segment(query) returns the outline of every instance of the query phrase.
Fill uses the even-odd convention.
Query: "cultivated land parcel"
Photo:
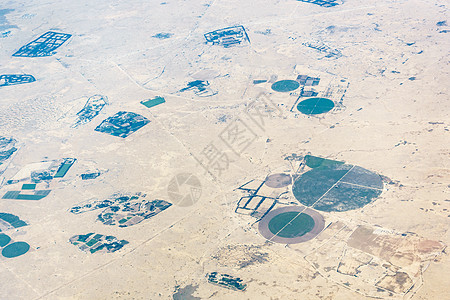
[[[450,293],[450,259],[446,247],[450,244],[449,75],[450,22],[448,2],[441,0],[363,0],[203,1],[110,1],[0,0],[0,262],[0,298],[11,299],[445,299]]]

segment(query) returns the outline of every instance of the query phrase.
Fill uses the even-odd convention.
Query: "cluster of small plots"
[[[45,57],[54,55],[56,50],[71,38],[71,34],[48,31],[29,43],[23,46],[12,55],[15,57],[27,57],[31,58],[40,57]],[[124,138],[150,122],[149,120],[144,117],[134,113],[122,111],[103,121],[95,130]],[[77,113],[77,121],[71,126],[74,128],[87,123],[97,116],[104,106],[108,104],[107,97],[99,95],[91,96],[82,110]],[[28,83],[36,81],[34,75],[24,74],[6,74],[0,76],[0,87]]]
[[[192,91],[199,97],[210,97],[215,95],[218,94],[218,91],[214,90],[210,87],[210,83],[208,81],[200,80],[196,80],[189,82],[186,87],[182,88],[179,92]]]
[[[237,45],[247,42],[250,43],[250,41],[245,29],[242,25],[237,25],[239,26],[234,26],[221,29],[209,32],[204,34],[207,44],[220,45],[226,48]]]
[[[116,194],[105,200],[101,200],[89,201],[75,206],[70,209],[70,212],[74,214],[79,214],[91,211],[102,209],[102,211],[96,219],[106,225],[109,225],[121,227],[127,227],[135,225],[158,214],[171,206],[172,204],[163,200],[147,200],[143,199],[146,195],[139,193],[134,194]]]
[[[310,155],[303,156],[293,155],[285,158],[297,167],[293,175],[286,173],[270,174],[264,181],[252,180],[237,188],[246,193],[238,202],[235,213],[249,215],[259,219],[259,230],[262,236],[270,241],[288,244],[305,242],[317,236],[323,229],[325,225],[324,217],[317,211],[332,212],[338,212],[358,209],[370,203],[382,193],[383,187],[382,179],[379,175],[360,167],[333,160],[326,159]],[[282,203],[282,196],[288,193],[287,187],[292,186],[292,194],[301,205],[294,203]]]
[[[76,114],[77,118],[76,122],[72,125],[72,128],[75,128],[81,125],[83,125],[92,121],[108,103],[108,100],[106,96],[100,95],[92,95],[87,101],[82,109]]]
[[[51,56],[55,54],[55,50],[64,44],[73,35],[69,34],[61,33],[50,31],[48,31],[36,39],[26,45],[22,46],[18,51],[13,54],[13,56],[18,57],[42,57]]]
[[[78,214],[101,209],[101,213],[97,216],[97,220],[101,222],[105,225],[116,226],[121,228],[135,225],[145,220],[153,217],[170,207],[172,204],[163,200],[145,200],[146,194],[137,193],[135,194],[114,194],[108,199],[96,201],[89,201],[75,206],[70,209],[70,213]],[[80,250],[91,253],[99,252],[114,252],[120,249],[129,242],[125,240],[120,240],[113,236],[107,236],[100,234],[89,233],[84,235],[76,235],[70,238],[69,242],[78,246]]]
[[[294,80],[289,79],[276,81],[271,86],[272,90],[278,93],[289,93],[300,90],[294,94],[298,94],[298,98],[296,102],[296,109],[301,113],[307,115],[318,115],[330,112],[336,105],[334,101],[330,99],[330,92],[322,93],[316,87],[320,82],[320,77],[313,77],[306,75],[298,75],[296,79]],[[254,84],[260,84],[266,82],[268,80],[254,80]],[[319,93],[324,94],[319,96]]]
[[[29,83],[36,81],[36,80],[33,75],[25,74],[3,74],[5,75],[0,75],[0,87],[5,86],[16,85],[20,84]]]
[[[316,51],[325,55],[323,58],[328,59],[337,59],[343,56],[340,50],[333,48],[332,48],[321,41],[309,41],[301,43],[305,46],[312,49],[316,50]]]
[[[317,5],[324,7],[333,7],[343,3],[337,0],[297,0],[299,1],[307,3],[309,3]]]
[[[119,240],[113,236],[107,236],[100,234],[89,233],[84,235],[76,235],[70,238],[69,241],[71,244],[78,246],[79,249],[85,252],[93,253],[100,252],[105,252],[110,253],[119,250],[124,246],[130,242],[123,240]]]
[[[8,213],[0,213],[0,241],[1,255],[5,258],[12,258],[20,256],[28,252],[31,246],[27,243],[22,241],[13,241],[11,237],[3,232],[9,230],[27,226],[28,224],[16,216]]]
[[[6,192],[1,199],[18,200],[40,200],[50,194],[55,179],[60,179],[64,177],[76,160],[72,157],[58,160],[43,161],[26,165],[14,176],[6,182]],[[92,206],[96,209],[101,207],[106,209],[97,217],[105,224],[122,227],[131,226],[151,217],[168,208],[171,204],[162,200],[146,201],[136,201],[138,196],[125,197],[117,197],[109,206],[104,203]],[[124,138],[151,122],[146,118],[133,112],[120,111],[114,115],[106,119],[94,129],[97,131]],[[54,55],[56,50],[70,39],[71,35],[50,31],[43,34],[14,53],[13,57],[45,57]],[[83,250],[88,249],[92,253],[102,250],[109,252],[116,251],[129,242],[122,240],[118,240],[114,237],[93,234],[79,235],[71,238],[70,242],[78,245]],[[108,103],[108,97],[101,95],[94,95],[89,98],[82,109],[76,115],[76,119],[71,127],[76,128],[92,121]],[[0,244],[3,249],[2,252],[5,257],[12,257],[21,255],[27,252],[30,247],[24,242],[13,242],[9,236],[3,233],[0,237]],[[0,87],[29,83],[36,81],[34,75],[24,74],[6,74],[0,76]],[[7,161],[17,151],[15,139],[0,137],[0,165]],[[149,108],[165,102],[164,98],[159,97],[142,102],[142,104]],[[80,175],[83,180],[94,179],[99,176],[101,172],[92,172]],[[79,209],[73,207],[72,212],[79,213],[91,206],[89,205]],[[0,225],[6,229],[5,221],[0,221]]]
[[[40,200],[45,197],[48,196],[51,191],[50,186],[53,180],[57,179],[58,180],[64,177],[76,160],[75,158],[63,158],[65,159],[45,161],[29,164],[24,167],[14,176],[6,182],[6,189],[9,189],[2,197],[2,199],[21,200]]]
[[[127,137],[147,124],[151,121],[141,115],[132,112],[120,111],[112,116],[106,119],[99,125],[95,129],[95,131],[106,133],[115,136],[123,138]]]
[[[50,56],[55,54],[55,50],[64,44],[72,36],[69,34],[59,33],[51,31],[48,31],[36,39],[29,43],[21,47],[18,51],[13,54],[14,57],[43,57]],[[0,87],[35,82],[36,80],[34,76],[29,74],[5,74],[0,76]]]
[[[237,291],[243,291],[247,288],[247,284],[243,282],[242,278],[232,276],[232,275],[221,273],[215,272],[211,272],[206,275],[207,281],[212,284],[218,285],[218,286],[226,288]]]
[[[123,111],[120,111],[104,120],[95,129],[95,131],[104,133],[123,138],[127,137],[141,128],[151,121],[143,116],[136,113]],[[107,97],[102,95],[92,95],[87,101],[84,106],[76,115],[76,120],[71,127],[76,128],[92,121],[101,111],[109,102]],[[165,102],[164,98],[160,97],[156,97],[158,98],[141,101],[142,104],[149,108]]]
[[[39,200],[47,196],[50,192],[49,186],[51,181],[63,178],[77,159],[71,158],[40,162],[27,165],[6,182],[6,192],[1,199],[18,200]],[[28,252],[31,246],[27,243],[22,241],[15,241],[8,235],[4,233],[0,233],[0,246],[2,256],[6,258],[12,258],[20,256]],[[17,150],[17,141],[11,138],[0,137],[0,166],[8,161]],[[0,213],[0,232],[16,229],[29,225],[18,217],[9,213]],[[3,168],[0,172],[2,174]]]

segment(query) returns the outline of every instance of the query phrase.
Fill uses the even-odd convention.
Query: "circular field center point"
[[[15,242],[5,247],[2,251],[2,255],[7,258],[12,258],[17,257],[26,253],[30,248],[29,244],[28,244],[25,242]]]
[[[272,90],[279,92],[288,92],[296,90],[300,85],[297,81],[293,80],[282,80],[274,83],[271,85]]]
[[[272,188],[279,188],[287,186],[291,184],[292,182],[292,180],[291,175],[283,173],[279,173],[275,174],[272,174],[266,177],[265,184],[268,186]]]
[[[286,207],[282,207],[271,211],[259,221],[259,230],[262,236],[268,240],[276,243],[291,244],[305,242],[314,238],[323,230],[325,222],[322,216],[317,211],[301,206],[290,206]]]
[[[310,98],[300,102],[297,106],[297,109],[302,113],[308,115],[313,115],[320,114],[328,112],[334,108],[334,103],[332,100],[324,98]]]

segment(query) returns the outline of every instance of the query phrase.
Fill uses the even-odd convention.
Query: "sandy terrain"
[[[0,2],[0,75],[15,75],[0,78],[0,137],[9,138],[0,141],[0,211],[7,220],[1,220],[0,245],[0,299],[445,299],[450,295],[449,276],[450,173],[449,74],[450,22],[448,1],[438,0],[331,1],[337,5],[327,7],[295,0],[271,1],[104,1],[6,0]],[[311,169],[329,167],[307,165],[306,155],[338,161],[370,171],[382,179],[383,185],[369,203],[356,209],[320,211],[318,205],[307,208],[324,217],[324,230],[311,240],[289,245],[266,240],[258,231],[259,219],[272,209],[301,204],[292,192],[293,183]],[[134,204],[133,213],[127,213],[125,204],[113,224],[127,226],[108,226],[97,219],[100,212],[115,214],[115,205],[74,215],[69,209],[83,203],[100,203],[113,195],[145,193],[147,202]],[[69,239],[92,233],[126,242],[116,251],[83,251]],[[231,275],[247,284],[244,292],[208,282],[206,276],[211,272]],[[316,200],[338,201],[344,173]],[[344,195],[363,197],[360,189],[370,189],[362,175],[344,183],[354,186]],[[299,103],[312,97],[330,99],[334,106],[307,106]],[[172,204],[164,210],[144,207],[156,198]],[[73,165],[56,170],[52,162],[75,157]],[[280,173],[290,175],[264,184],[269,175]],[[58,40],[42,42],[48,32],[65,35],[50,36]],[[23,195],[43,195],[41,190],[49,191],[39,201]],[[29,250],[17,249],[20,241],[29,245]],[[245,208],[241,197],[254,198]],[[154,106],[141,104],[157,98]],[[139,216],[145,210],[158,213]]]

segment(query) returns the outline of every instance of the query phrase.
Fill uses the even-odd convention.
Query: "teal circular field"
[[[279,92],[288,92],[296,90],[300,85],[297,81],[293,80],[282,80],[274,83],[271,85],[272,90]]]
[[[361,208],[370,203],[382,193],[383,187],[383,183],[381,177],[377,174],[363,168],[357,166],[344,164],[336,164],[326,165],[317,167],[303,174],[296,179],[292,187],[292,191],[296,199],[303,205],[322,211],[330,212],[335,211],[347,211]]]
[[[324,113],[328,112],[333,109],[335,105],[333,101],[325,98],[310,98],[300,102],[297,106],[297,109],[302,113],[308,115],[315,115]]]
[[[8,235],[2,234],[0,234],[0,247],[3,247],[7,245],[11,240],[11,239]]]
[[[25,242],[15,242],[5,247],[2,251],[2,255],[7,258],[12,258],[20,256],[26,253],[30,248],[29,244],[28,244]]]
[[[315,223],[313,218],[307,214],[294,211],[290,211],[292,212],[287,212],[277,215],[270,220],[268,224],[268,227],[271,233],[279,237],[286,238],[291,238],[298,237],[302,236],[311,231],[314,227]]]

